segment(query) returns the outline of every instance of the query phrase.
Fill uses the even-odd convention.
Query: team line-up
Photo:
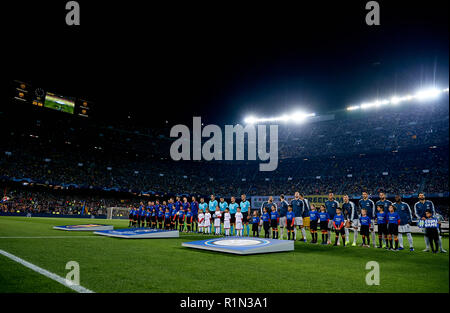
[[[310,244],[318,244],[318,228],[320,227],[321,237],[323,245],[331,244],[331,232],[335,231],[335,240],[334,245],[340,245],[340,237],[344,246],[350,245],[349,234],[353,230],[353,239],[352,246],[357,246],[358,232],[362,238],[362,247],[370,247],[371,236],[373,247],[394,250],[404,250],[403,235],[406,234],[410,251],[414,251],[413,240],[410,226],[415,216],[423,232],[426,246],[425,252],[430,251],[430,246],[432,252],[446,252],[442,247],[440,224],[432,201],[426,200],[424,192],[419,194],[419,201],[415,203],[413,212],[408,204],[402,201],[400,195],[396,195],[394,204],[388,200],[382,191],[379,195],[380,199],[375,203],[370,199],[367,192],[363,192],[357,206],[349,199],[348,195],[344,195],[342,205],[335,199],[333,193],[329,193],[327,201],[318,208],[312,205],[301,193],[297,192],[289,204],[281,194],[279,209],[271,196],[262,205],[260,210],[251,210],[250,204],[244,193],[239,204],[233,196],[229,204],[221,197],[218,202],[213,194],[210,199],[208,204],[203,197],[199,203],[193,195],[191,203],[184,197],[171,198],[167,201],[150,201],[146,207],[141,201],[139,208],[131,208],[129,214],[129,226],[138,227],[148,227],[156,229],[177,230],[185,232],[231,236],[244,236],[244,229],[247,236],[259,237],[263,228],[265,238],[284,239],[284,229],[286,228],[288,240],[297,240],[297,230],[301,231],[302,237],[300,241],[307,242],[305,228],[309,229],[311,236]],[[376,235],[375,226],[377,224],[378,246],[375,239]]]

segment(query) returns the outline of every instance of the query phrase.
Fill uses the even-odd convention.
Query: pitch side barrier
[[[106,219],[106,215],[95,215],[97,216],[89,215],[74,214],[72,215],[66,214],[62,214],[42,213],[31,213],[31,217],[37,217],[66,218],[79,218],[94,219],[92,218],[99,219]],[[27,217],[29,213],[25,212],[18,213],[4,212],[0,212],[0,216],[14,216]]]

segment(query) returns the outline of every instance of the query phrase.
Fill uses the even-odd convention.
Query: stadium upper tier
[[[25,179],[46,184],[69,186],[105,188],[140,192],[206,194],[212,193],[230,195],[244,192],[248,194],[268,194],[291,193],[297,189],[309,194],[323,193],[332,190],[337,193],[359,194],[364,188],[373,193],[382,190],[391,193],[411,194],[421,191],[436,193],[448,192],[448,169],[449,119],[448,96],[442,101],[359,112],[340,112],[332,120],[296,125],[279,125],[279,165],[277,170],[272,172],[259,172],[258,167],[259,161],[171,161],[169,154],[170,146],[174,139],[169,137],[170,127],[157,127],[149,118],[149,125],[136,125],[126,121],[111,124],[92,119],[80,119],[52,112],[34,111],[30,114],[22,115],[7,113],[0,114],[1,139],[0,174],[3,180],[18,180]]]

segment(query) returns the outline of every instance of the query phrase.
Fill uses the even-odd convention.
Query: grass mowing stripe
[[[5,251],[0,249],[0,254],[5,256],[14,261],[23,265],[28,268],[45,276],[71,289],[80,293],[92,293],[94,292],[90,290],[79,285],[73,285],[69,284],[66,280],[58,275],[41,268],[20,258]]]

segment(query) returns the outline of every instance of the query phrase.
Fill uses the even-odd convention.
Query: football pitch
[[[181,247],[182,242],[215,237],[181,233],[180,238],[168,239],[122,239],[95,235],[90,232],[58,231],[51,228],[60,225],[96,223],[114,225],[116,229],[128,227],[128,220],[103,220],[51,218],[0,217],[0,249],[64,278],[69,271],[65,268],[68,261],[77,261],[80,267],[80,285],[97,293],[159,293],[191,292],[198,293],[212,292],[231,293],[235,292],[302,293],[332,292],[359,293],[373,292],[406,293],[422,292],[449,293],[449,253],[436,254],[421,252],[425,247],[423,236],[414,235],[415,253],[407,249],[395,252],[372,248],[315,245],[296,241],[295,251],[278,253],[253,255],[234,255]],[[0,254],[0,293],[71,292],[75,291]],[[380,285],[366,285],[366,264],[371,260],[380,264]],[[443,240],[444,249],[449,250],[448,235]]]
[[[46,99],[44,105],[45,107],[56,110],[64,112],[73,114],[74,112],[74,107],[75,106],[64,103],[59,103],[51,99]]]

